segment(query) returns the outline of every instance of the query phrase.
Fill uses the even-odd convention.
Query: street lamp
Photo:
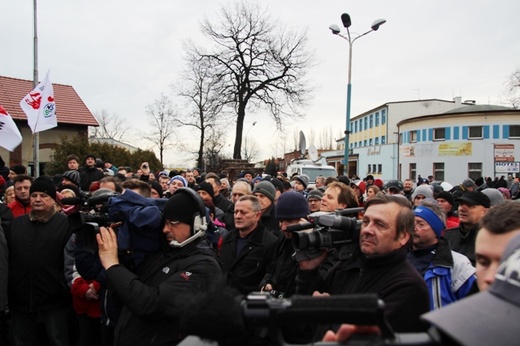
[[[257,123],[257,121],[254,121],[249,128],[246,133],[244,146],[245,156],[246,156],[245,159],[249,161],[248,155],[247,150],[248,152],[248,135],[250,131]]]
[[[348,41],[349,45],[348,75],[347,95],[346,118],[345,143],[344,156],[344,175],[348,177],[349,165],[349,145],[350,123],[351,94],[351,90],[352,86],[351,83],[352,61],[352,53],[353,43],[358,39],[368,34],[373,31],[377,31],[381,25],[382,25],[387,21],[384,19],[378,19],[374,21],[369,31],[354,37],[351,36],[349,29],[351,22],[350,16],[346,13],[342,13],[341,18],[342,22],[347,32],[346,36],[342,34],[340,28],[335,24],[328,26],[334,35],[337,35]]]

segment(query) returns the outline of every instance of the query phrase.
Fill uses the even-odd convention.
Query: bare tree
[[[222,158],[221,153],[225,145],[225,140],[222,139],[226,137],[222,129],[215,127],[209,128],[209,134],[206,141],[204,156],[206,160],[207,164],[205,171],[211,171],[215,170],[219,162]],[[203,165],[199,167],[204,167]]]
[[[197,54],[190,41],[185,46],[187,67],[183,74],[183,86],[178,94],[188,101],[187,106],[188,112],[187,121],[181,119],[177,119],[178,123],[184,126],[196,128],[200,133],[197,157],[197,167],[203,167],[204,159],[204,144],[208,136],[207,131],[217,125],[217,120],[222,112],[223,104],[216,92],[214,75],[212,73],[211,59],[201,59]]]
[[[507,103],[511,105],[515,109],[520,109],[520,67],[519,67],[511,74],[506,82],[506,87],[505,98]]]
[[[257,156],[258,156],[259,152],[256,141],[254,139],[246,137],[245,136],[244,139],[243,153],[242,157],[249,162],[250,162],[254,161]]]
[[[164,151],[170,144],[171,139],[174,134],[175,127],[178,116],[177,112],[175,111],[171,100],[166,95],[162,95],[159,99],[155,100],[153,104],[147,105],[146,112],[149,118],[152,131],[149,136],[144,136],[144,138],[152,142],[154,146],[157,146],[159,150],[160,161],[163,165],[163,157]]]
[[[320,149],[331,150],[335,147],[334,144],[334,140],[331,127],[321,129],[321,133],[319,135],[318,144]]]
[[[116,114],[109,114],[108,110],[103,109],[103,110],[96,112],[94,115],[99,124],[99,127],[91,127],[89,128],[91,135],[97,138],[108,138],[120,141],[130,129],[123,119]]]
[[[237,1],[232,7],[222,8],[220,20],[206,18],[202,23],[202,33],[216,44],[211,49],[197,48],[198,56],[209,59],[214,67],[212,71],[215,75],[217,93],[221,99],[222,103],[232,108],[236,118],[236,128],[233,158],[240,160],[244,120],[248,110],[252,112],[261,108],[269,111],[276,124],[277,128],[281,129],[284,116],[301,116],[298,108],[305,105],[309,99],[311,90],[307,85],[306,76],[314,55],[307,49],[307,34],[287,30],[281,26],[277,26],[268,12],[257,5]]]
[[[300,139],[299,132],[298,128],[294,128],[296,129],[293,129],[293,137],[292,135],[293,143],[293,151],[298,151],[300,150],[300,146],[299,139]]]

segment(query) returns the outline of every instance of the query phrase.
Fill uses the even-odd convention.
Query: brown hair
[[[415,226],[415,216],[412,210],[412,206],[410,202],[402,195],[389,195],[378,193],[375,197],[367,201],[364,206],[366,212],[372,205],[381,205],[393,203],[398,205],[401,207],[399,213],[397,217],[396,228],[396,238],[398,238],[400,234],[405,232],[411,234],[413,233]]]
[[[507,200],[503,203],[488,210],[481,219],[479,224],[479,228],[486,228],[491,234],[503,234],[520,229],[520,203]]]

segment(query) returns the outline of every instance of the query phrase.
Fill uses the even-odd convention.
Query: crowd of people
[[[455,186],[428,178],[383,181],[370,175],[362,179],[316,177],[313,181],[306,175],[287,176],[283,173],[273,176],[244,170],[231,178],[228,172],[203,172],[200,168],[153,172],[145,161],[136,170],[88,155],[82,161],[75,154],[67,157],[67,170],[53,177],[30,177],[24,166],[0,167],[0,328],[0,345],[170,345],[179,343],[190,333],[217,340],[223,345],[270,345],[276,342],[264,327],[247,325],[241,320],[240,309],[231,307],[241,297],[259,291],[278,299],[300,294],[325,299],[331,296],[373,293],[384,302],[383,312],[387,324],[363,328],[337,323],[309,324],[286,321],[278,326],[286,341],[297,344],[321,340],[344,341],[356,332],[387,333],[385,328],[398,333],[426,332],[432,326],[442,332],[433,334],[439,343],[455,341],[466,345],[470,333],[460,334],[445,322],[452,305],[466,306],[489,290],[494,297],[504,290],[520,296],[518,287],[512,288],[501,281],[518,280],[518,243],[506,253],[513,259],[502,258],[506,247],[520,232],[519,178],[467,179]],[[335,225],[318,230],[317,217],[333,213],[339,218],[350,217],[358,227],[346,246],[320,246],[319,241],[310,248],[300,248],[294,244],[295,227],[313,237],[315,233],[334,229]],[[226,320],[218,317],[225,310],[238,314]],[[518,300],[502,299],[501,304],[510,304],[519,310]],[[520,336],[514,328],[504,334]],[[505,322],[493,334],[510,325]]]

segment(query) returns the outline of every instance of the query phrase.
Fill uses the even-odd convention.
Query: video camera
[[[309,215],[309,223],[293,225],[287,227],[288,230],[293,232],[292,243],[295,250],[306,251],[319,251],[323,249],[330,249],[334,248],[338,250],[338,257],[341,259],[349,258],[358,246],[361,221],[354,217],[348,217],[344,215],[355,215],[364,208],[349,208],[333,212],[316,212]],[[301,231],[312,228],[312,231]]]
[[[420,345],[426,346],[439,345],[434,341],[434,337],[426,333],[394,333],[392,329],[384,317],[384,302],[375,294],[338,295],[326,297],[294,296],[290,298],[278,299],[265,292],[255,292],[248,295],[241,303],[242,311],[246,325],[252,327],[263,327],[268,328],[270,341],[275,345],[288,345],[284,339],[280,327],[288,323],[293,324],[335,324],[344,323],[360,325],[378,325],[382,335],[355,336],[347,345]],[[335,345],[337,343],[319,342],[312,345]]]
[[[108,215],[108,202],[111,197],[119,196],[119,193],[106,189],[100,189],[93,195],[86,193],[82,194],[80,197],[64,198],[59,202],[64,205],[75,205],[79,207],[79,211],[69,214],[69,223],[76,229],[80,227],[87,232],[94,234],[99,232],[99,226],[109,226],[111,222]]]

